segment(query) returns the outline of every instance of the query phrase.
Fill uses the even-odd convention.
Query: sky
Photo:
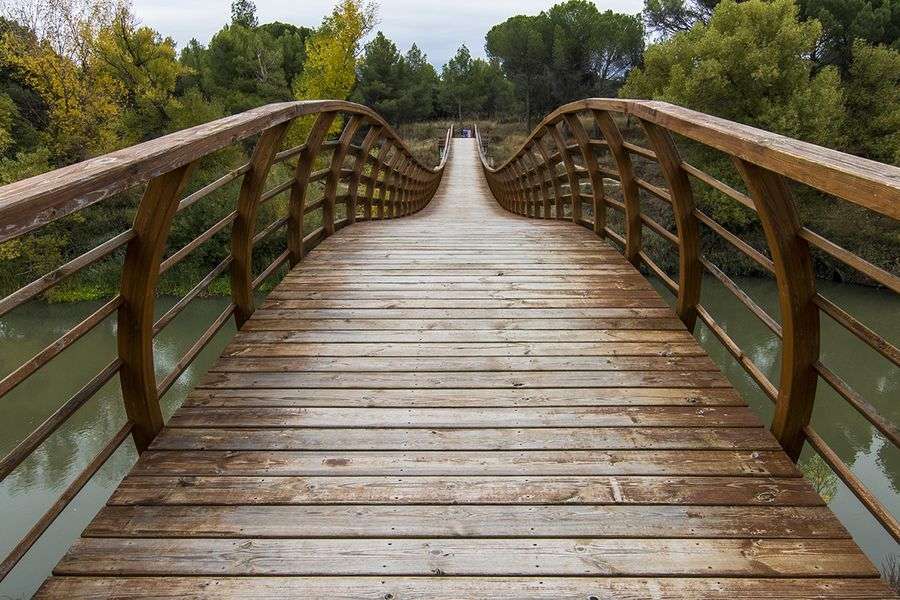
[[[460,44],[466,44],[474,56],[484,57],[484,36],[490,27],[516,14],[536,14],[554,4],[557,0],[380,0],[377,30],[381,30],[404,52],[415,42],[438,69],[451,58]],[[205,45],[214,33],[230,20],[230,0],[133,0],[134,11],[142,23],[155,29],[165,36],[174,37],[180,49],[193,37]],[[334,0],[255,0],[260,23],[277,21],[312,27],[317,26],[334,5]],[[598,9],[635,14],[642,9],[644,0],[598,0]]]

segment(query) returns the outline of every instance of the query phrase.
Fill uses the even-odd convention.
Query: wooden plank
[[[819,577],[824,576],[873,577],[879,573],[850,540],[634,539],[542,539],[539,545],[527,539],[229,539],[83,539],[77,540],[58,565],[54,574],[175,575],[376,575],[503,575],[734,576]]]
[[[573,378],[579,378],[581,371],[717,371],[715,364],[706,356],[617,356],[609,357],[561,356],[539,357],[531,356],[511,357],[507,356],[451,357],[406,357],[401,362],[392,357],[353,356],[349,357],[257,357],[236,356],[222,358],[209,370],[213,372],[340,372],[344,373],[373,372],[388,373],[418,371],[442,372],[447,371],[529,371],[534,372],[567,370],[573,373]]]
[[[462,506],[432,505],[328,505],[258,506],[115,506],[103,508],[83,533],[83,537],[142,538],[289,538],[338,537],[342,538],[471,537],[551,537],[656,538],[679,537],[777,539],[782,538],[850,538],[828,507],[743,507],[648,505],[466,505]]]
[[[419,343],[292,343],[288,341],[255,343],[245,343],[246,337],[241,337],[242,342],[234,342],[225,349],[222,356],[231,357],[393,357],[500,357],[523,356],[541,357],[554,356],[582,357],[617,356],[705,356],[703,349],[694,342],[612,342],[506,343],[501,342]]]
[[[555,320],[539,319],[380,319],[376,318],[364,319],[259,319],[247,322],[244,327],[243,331],[297,331],[318,330],[322,331],[389,330],[483,330],[488,329],[555,330],[638,329],[669,330],[679,330],[684,327],[676,318],[643,318],[580,319]]]
[[[194,389],[185,401],[185,406],[385,406],[423,407],[428,406],[477,407],[555,406],[742,406],[746,403],[730,388],[624,388],[551,388],[536,390],[470,389],[421,390],[385,389],[315,389],[278,388]]]
[[[110,498],[110,505],[219,505],[350,504],[648,504],[762,506],[821,506],[823,501],[804,478],[737,477],[572,476],[393,476],[373,477],[320,476],[312,477],[288,476],[191,476],[129,475]]]
[[[760,476],[792,477],[800,475],[793,463],[779,451],[669,450],[551,451],[417,451],[337,451],[148,451],[142,454],[132,472],[141,475],[197,475],[254,476],[280,475],[303,476],[339,474],[365,476],[402,475],[653,475]]]
[[[172,418],[168,427],[215,427],[224,428],[247,427],[364,428],[528,428],[559,427],[576,429],[589,428],[643,426],[708,428],[713,427],[760,427],[759,420],[748,407],[613,407],[576,407],[554,408],[523,407],[511,408],[319,408],[313,407],[185,408]]]
[[[247,597],[278,600],[288,597],[327,598],[338,600],[430,600],[437,597],[456,600],[476,598],[487,600],[509,600],[511,594],[533,600],[558,600],[562,598],[584,598],[599,600],[732,600],[736,598],[790,598],[796,600],[875,600],[895,597],[878,578],[854,579],[821,578],[795,579],[716,577],[701,578],[541,577],[449,577],[439,576],[411,577],[112,577],[69,577],[51,577],[38,592],[37,598],[65,598],[69,600],[84,600],[104,596],[146,598],[196,598],[200,600],[219,600],[224,597]]]
[[[768,432],[760,427],[734,427],[726,428],[692,427],[673,428],[619,427],[589,428],[556,427],[536,428],[419,429],[399,428],[368,429],[362,428],[328,428],[306,429],[281,427],[255,428],[243,422],[240,427],[229,429],[219,425],[212,427],[172,427],[163,431],[154,441],[150,448],[161,450],[389,450],[506,450],[579,449],[583,450],[614,449],[777,449],[778,445]]]
[[[510,343],[563,342],[624,342],[689,341],[694,339],[686,331],[678,329],[670,330],[631,330],[627,329],[543,330],[488,329],[476,330],[415,330],[411,331],[393,330],[359,330],[295,331],[291,330],[277,331],[249,331],[245,329],[235,337],[235,343],[248,342],[270,342],[303,344],[332,342],[341,343],[381,342],[386,343]]]
[[[420,372],[387,373],[361,372],[348,377],[341,373],[315,372],[273,373],[269,372],[237,373],[209,372],[197,387],[214,388],[313,388],[356,389],[362,388],[385,389],[472,389],[479,388],[518,389],[606,387],[679,387],[688,388],[729,387],[729,383],[719,371],[583,371],[576,374],[568,371],[507,371],[485,372],[464,371],[446,372]]]

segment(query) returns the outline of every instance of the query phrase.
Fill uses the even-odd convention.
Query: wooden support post
[[[399,176],[398,170],[402,159],[402,153],[399,147],[395,146],[393,154],[387,166],[381,203],[383,212],[382,214],[384,218],[393,218],[393,203],[395,202],[396,180]]]
[[[368,186],[366,192],[365,209],[367,219],[383,218],[383,200],[384,188],[382,184],[378,179],[385,164],[392,145],[388,138],[382,139],[380,148],[374,164],[372,168]],[[373,207],[376,189],[380,191],[377,213]]]
[[[293,180],[289,205],[288,239],[289,261],[291,268],[299,263],[304,255],[303,239],[305,235],[304,227],[307,198],[308,180],[323,142],[336,116],[335,112],[319,113],[308,135],[304,149],[299,157]]]
[[[642,230],[639,191],[633,172],[630,156],[624,145],[624,141],[618,127],[610,114],[606,111],[593,110],[593,115],[595,123],[605,139],[618,170],[625,208],[624,223],[624,230],[626,242],[625,257],[637,268],[640,264],[640,255],[642,244]]]
[[[567,174],[570,188],[570,196],[571,220],[576,223],[580,223],[582,216],[581,197],[580,190],[579,179],[575,171],[575,167],[565,141],[562,131],[562,120],[555,125],[549,128],[556,144]]]
[[[535,218],[539,218],[540,196],[540,183],[537,174],[538,170],[528,149],[523,149],[522,162],[526,175],[526,180],[528,187],[527,195],[528,209],[528,215]]]
[[[512,173],[511,185],[512,191],[514,212],[521,215],[527,214],[526,207],[526,200],[524,196],[524,188],[522,185],[522,176],[518,167],[518,161],[515,160],[509,163],[509,168]]]
[[[535,137],[537,146],[547,171],[550,176],[550,181],[553,185],[555,197],[554,200],[555,219],[565,219],[562,201],[562,190],[556,170],[556,163],[551,163],[548,150],[544,141],[543,132]],[[545,211],[548,218],[550,218],[550,208],[549,199],[545,199]]]
[[[135,235],[128,245],[123,267],[120,292],[121,302],[118,311],[117,342],[119,359],[123,362],[119,371],[122,394],[128,418],[134,423],[133,436],[138,452],[143,452],[164,425],[157,390],[153,345],[153,331],[156,291],[160,267],[172,221],[178,209],[180,194],[189,180],[194,163],[190,163],[150,180],[139,204],[132,228]]]
[[[323,225],[325,238],[335,233],[335,208],[337,188],[341,177],[342,166],[350,145],[358,129],[362,123],[362,119],[357,115],[352,115],[345,126],[340,136],[332,157],[330,168],[325,187],[323,201]]]
[[[799,458],[805,439],[803,428],[809,423],[814,403],[818,376],[814,366],[819,359],[820,337],[819,311],[814,301],[816,293],[814,273],[808,243],[800,236],[801,226],[791,194],[784,177],[748,162],[735,158],[734,163],[744,180],[757,211],[764,230],[773,262],[778,288],[782,330],[782,345],[779,389],[771,430],[786,452],[796,462]]]
[[[383,131],[382,127],[377,125],[373,125],[369,129],[361,145],[361,149],[357,157],[349,187],[349,198],[347,206],[347,215],[349,223],[355,223],[357,218],[357,208],[359,189],[361,178],[364,170],[369,161],[370,152],[373,146],[381,136]],[[368,219],[369,213],[363,214],[363,219]],[[369,210],[372,204],[368,202]]]
[[[550,172],[544,159],[544,154],[539,152],[540,159],[534,155],[534,149],[536,145],[529,147],[528,151],[534,162],[537,167],[537,177],[539,184],[539,190],[541,201],[541,205],[540,214],[543,219],[551,219],[550,187],[551,183],[547,180],[550,175]]]
[[[289,124],[286,122],[270,128],[261,133],[250,161],[250,168],[244,176],[236,207],[236,216],[232,228],[232,242],[231,294],[235,307],[235,320],[238,329],[249,319],[255,309],[252,285],[253,280],[252,269],[253,236],[255,232],[257,212],[261,195],[273,161]]]
[[[702,267],[699,260],[699,229],[697,219],[694,213],[694,201],[691,186],[687,174],[682,167],[682,160],[671,136],[667,130],[655,124],[642,120],[641,122],[656,156],[671,195],[673,211],[678,234],[679,254],[679,266],[678,295],[676,305],[676,313],[690,332],[695,329],[697,314],[696,307],[699,301],[702,278]]]
[[[584,162],[588,172],[592,190],[592,206],[594,214],[593,227],[594,232],[600,237],[606,237],[607,213],[607,207],[603,179],[598,167],[589,136],[576,113],[568,113],[564,118],[576,141],[581,151]]]

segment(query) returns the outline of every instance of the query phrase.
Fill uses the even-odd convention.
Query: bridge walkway
[[[273,597],[406,599],[413,598],[890,598],[875,568],[698,344],[642,275],[594,234],[570,223],[514,217],[497,206],[484,181],[474,139],[455,139],[441,188],[427,208],[406,219],[359,223],[325,240],[269,295],[56,568],[38,596]]]

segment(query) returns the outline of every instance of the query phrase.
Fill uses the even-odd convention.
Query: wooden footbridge
[[[818,378],[833,386],[893,444],[898,431],[819,359],[819,312],[840,323],[897,365],[898,349],[815,291],[810,250],[827,253],[897,293],[898,277],[848,252],[800,224],[787,181],[796,180],[889,219],[900,218],[900,170],[659,103],[589,99],[550,115],[512,158],[497,169],[483,165],[476,140],[446,137],[440,166],[429,168],[372,111],[346,102],[300,102],[264,107],[0,189],[0,237],[16,239],[148,181],[132,227],[0,301],[2,315],[82,269],[123,254],[121,293],[0,382],[0,395],[41,370],[101,321],[118,318],[117,357],[0,461],[0,475],[6,477],[108,381],[118,375],[129,419],[5,559],[0,574],[6,575],[110,456],[132,438],[140,458],[37,594],[41,597],[270,597],[406,599],[417,598],[893,598],[876,569],[794,465],[804,442],[811,445],[896,540],[897,519],[809,425]],[[782,339],[780,381],[770,381],[700,303],[702,270],[714,275]],[[218,277],[231,277],[232,301],[168,374],[155,372],[153,338]],[[780,289],[780,318],[771,317],[701,253],[698,227],[706,226],[775,275]],[[231,229],[231,253],[167,312],[155,309],[157,278],[214,236]],[[763,426],[690,333],[699,317],[777,405],[772,426]],[[241,330],[166,425],[159,400],[233,314]],[[756,214],[769,245],[757,250],[694,206],[691,187],[708,185]],[[167,247],[170,224],[193,204],[238,179],[235,209],[182,248]],[[674,135],[730,155],[747,188],[737,191],[681,160]],[[190,167],[215,151],[257,136],[249,162],[213,182],[192,182]],[[671,277],[642,246],[642,231],[662,237],[678,256],[679,272]],[[287,244],[271,265],[260,264],[253,247],[281,232]],[[637,268],[644,265],[674,291],[677,302],[671,309]],[[256,224],[260,207],[279,197],[286,212],[269,224]],[[671,227],[642,211],[652,199],[672,209]],[[255,289],[285,270],[290,269],[257,308]],[[620,134],[626,114],[645,136],[643,145]],[[307,134],[302,144],[284,149],[293,121]],[[658,179],[637,175],[636,161],[656,164]]]

